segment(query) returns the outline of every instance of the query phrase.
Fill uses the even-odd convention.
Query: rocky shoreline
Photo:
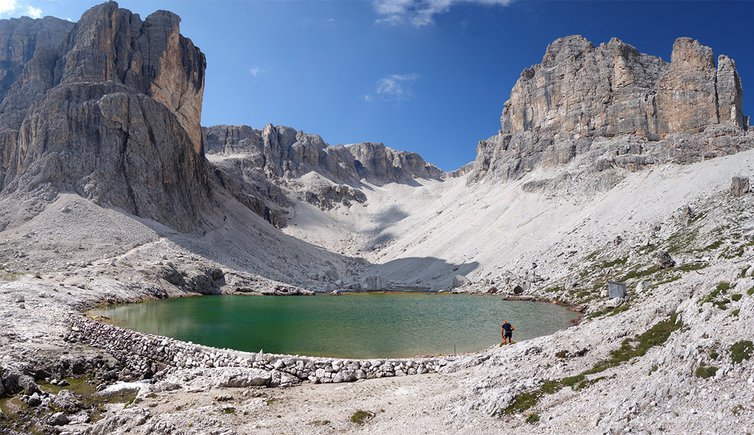
[[[70,318],[70,331],[64,339],[71,343],[84,343],[105,350],[119,360],[124,367],[143,378],[162,377],[177,369],[208,368],[238,368],[223,386],[229,387],[262,386],[272,387],[297,385],[302,382],[323,383],[353,382],[357,380],[434,373],[452,361],[453,357],[392,359],[370,359],[366,360],[333,358],[321,358],[302,356],[244,352],[207,347],[166,337],[138,332],[122,328],[80,315],[75,315]]]

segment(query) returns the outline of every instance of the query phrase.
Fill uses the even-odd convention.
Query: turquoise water
[[[354,358],[423,356],[477,351],[500,342],[500,325],[505,318],[515,326],[514,339],[518,341],[552,333],[570,325],[576,314],[561,306],[536,302],[504,301],[501,297],[443,294],[409,293],[357,293],[338,296],[322,295],[303,297],[211,296],[160,300],[94,310],[93,314],[109,317],[114,324],[138,331],[162,335],[215,347],[230,348],[245,351]]]

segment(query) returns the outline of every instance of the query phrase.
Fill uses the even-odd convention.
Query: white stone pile
[[[243,374],[230,375],[227,384],[279,386],[295,385],[304,381],[315,383],[330,383],[353,382],[357,380],[434,373],[452,361],[452,357],[399,359],[374,359],[364,360],[312,357],[243,352],[226,349],[217,349],[165,337],[132,331],[78,315],[71,318],[70,333],[65,337],[68,341],[85,343],[107,350],[128,369],[144,377],[160,376],[178,369],[227,368],[244,368]]]

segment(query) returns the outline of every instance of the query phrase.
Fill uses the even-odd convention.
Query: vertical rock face
[[[742,110],[742,97],[743,93],[741,81],[736,69],[734,61],[725,55],[721,55],[718,59],[718,68],[716,78],[718,101],[718,108],[719,122],[733,125],[739,128],[747,128],[744,122],[744,116]]]
[[[661,138],[673,132],[700,132],[707,126],[719,123],[715,76],[716,72],[712,50],[689,38],[678,38],[674,44],[670,64],[663,72],[657,86],[657,116]]]
[[[102,204],[120,207],[127,211],[185,230],[191,228],[208,194],[208,177],[202,147],[200,118],[204,81],[205,59],[201,51],[179,33],[179,18],[170,12],[158,11],[142,22],[138,16],[111,1],[86,11],[77,24],[55,19],[0,21],[0,52],[14,55],[0,63],[0,94],[3,98],[0,104],[0,187],[5,195],[38,192],[72,191]]]
[[[501,118],[502,132],[511,134],[527,132],[545,132],[555,134],[590,136],[610,136],[633,133],[645,135],[651,130],[646,119],[651,108],[641,97],[648,94],[658,79],[665,64],[661,59],[639,53],[635,48],[615,38],[608,43],[595,48],[592,43],[580,36],[572,36],[556,40],[548,47],[541,64],[525,70],[511,92],[510,100],[506,104]]]
[[[720,57],[716,69],[711,49],[690,38],[680,38],[675,42],[670,63],[649,55],[640,53],[633,47],[615,38],[597,47],[581,36],[569,36],[555,41],[548,47],[541,63],[523,71],[503,109],[500,134],[479,143],[474,179],[490,177],[505,179],[519,178],[536,167],[549,167],[566,164],[577,158],[596,168],[621,167],[632,169],[661,161],[690,162],[738,151],[751,146],[751,139],[745,136],[741,84],[733,61],[724,55]],[[700,135],[694,144],[686,144],[689,135]]]

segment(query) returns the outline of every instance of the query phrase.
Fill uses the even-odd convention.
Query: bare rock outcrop
[[[348,145],[329,146],[319,135],[306,133],[289,127],[268,125],[261,130],[245,126],[221,125],[203,128],[205,147],[207,155],[226,156],[241,155],[270,178],[296,178],[310,172],[316,172],[334,181],[344,183],[356,183],[363,179],[371,183],[380,184],[392,182],[409,182],[415,178],[441,179],[445,176],[442,170],[425,161],[416,153],[392,150],[381,143],[366,142]]]
[[[638,52],[635,48],[615,38],[596,47],[582,36],[569,36],[555,41],[548,47],[541,63],[525,69],[511,91],[510,99],[504,105],[500,134],[479,142],[474,178],[516,179],[538,167],[555,167],[577,162],[579,166],[599,171],[614,168],[634,170],[660,162],[689,163],[752,148],[754,139],[746,134],[745,118],[742,113],[742,87],[734,62],[726,56],[720,56],[716,67],[711,49],[690,38],[680,38],[674,43],[670,64],[659,58]]]
[[[324,210],[340,205],[349,206],[367,201],[361,187],[362,181],[380,185],[387,183],[412,183],[416,178],[441,179],[446,176],[442,170],[424,161],[418,154],[394,150],[379,143],[360,143],[348,145],[329,146],[319,135],[306,133],[289,127],[268,125],[261,130],[242,125],[238,126],[221,125],[203,128],[204,145],[207,157],[213,166],[215,175],[222,185],[241,202],[278,228],[286,226],[288,214],[293,203],[288,197],[284,189],[291,190],[295,196]]]
[[[0,21],[0,52],[11,57],[2,62],[0,92],[0,179],[2,195],[23,197],[44,192],[48,198],[61,191],[75,192],[100,204],[119,207],[128,212],[184,230],[191,229],[209,193],[208,174],[202,148],[200,117],[204,83],[205,57],[190,40],[180,35],[178,16],[159,10],[142,21],[138,16],[109,2],[87,10],[76,24],[52,18]]]

